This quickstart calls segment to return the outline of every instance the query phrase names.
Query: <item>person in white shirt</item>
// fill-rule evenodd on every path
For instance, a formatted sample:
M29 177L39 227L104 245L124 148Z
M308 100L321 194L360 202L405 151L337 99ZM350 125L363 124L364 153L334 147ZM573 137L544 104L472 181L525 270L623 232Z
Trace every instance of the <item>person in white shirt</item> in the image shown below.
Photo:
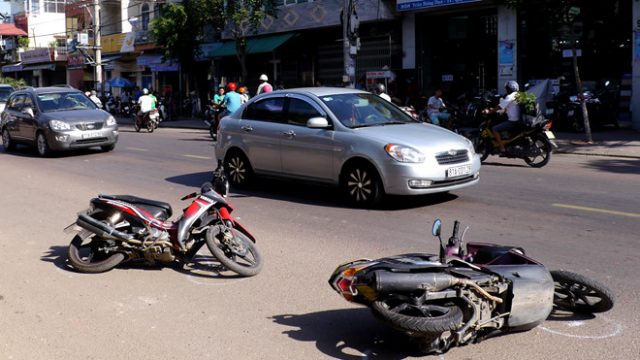
M446 106L442 98L442 89L436 89L434 95L429 98L427 105L427 114L431 122L435 125L440 125L440 122L447 123L451 114L445 112Z
M100 99L98 98L97 93L95 90L91 90L89 97L98 107L98 108L102 109L103 107L103 105Z
M375 94L389 102L391 102L391 99L389 95L385 93L385 87L383 84L379 83L378 83L374 86L374 90Z
M149 95L149 93L148 89L144 88L143 91L143 95L138 99L138 103L140 107L140 109L138 113L138 116L142 119L146 113L150 112L153 108L153 104L154 102L153 98Z
M500 132L513 130L518 127L520 120L520 109L516 99L517 92L519 91L519 84L515 81L511 80L505 84L506 96L500 100L499 107L492 111L494 111L500 114L505 114L508 120L492 127L492 132L494 137L499 145L500 152L504 152L505 148L500 135Z

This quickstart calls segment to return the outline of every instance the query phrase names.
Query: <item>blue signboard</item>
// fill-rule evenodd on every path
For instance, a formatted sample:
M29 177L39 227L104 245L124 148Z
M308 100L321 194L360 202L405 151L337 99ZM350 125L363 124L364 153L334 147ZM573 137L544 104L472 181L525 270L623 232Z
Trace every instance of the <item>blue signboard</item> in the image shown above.
M397 0L397 5L396 10L400 11L423 9L444 6L461 4L481 1L483 0Z

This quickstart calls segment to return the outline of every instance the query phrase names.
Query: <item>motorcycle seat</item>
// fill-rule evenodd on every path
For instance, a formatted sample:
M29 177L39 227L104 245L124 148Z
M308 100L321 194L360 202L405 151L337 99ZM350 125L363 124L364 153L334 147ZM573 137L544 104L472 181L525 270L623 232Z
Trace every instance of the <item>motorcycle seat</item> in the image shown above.
M514 250L520 252L524 254L524 250L521 248L510 246L486 246L478 249L473 258L473 263L476 264L484 265L492 263L493 264L495 260L504 255Z
M133 204L145 210L155 217L161 220L166 220L172 216L172 208L169 203L148 199L138 197L130 195L99 195L99 197L106 199L117 200L122 201Z

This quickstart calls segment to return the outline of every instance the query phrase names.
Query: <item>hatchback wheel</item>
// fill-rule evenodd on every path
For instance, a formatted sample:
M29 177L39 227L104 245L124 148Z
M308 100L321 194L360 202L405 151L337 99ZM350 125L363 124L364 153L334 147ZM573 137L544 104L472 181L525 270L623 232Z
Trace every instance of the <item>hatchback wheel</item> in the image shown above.
M50 155L51 151L46 139L46 138L42 132L39 132L37 135L36 142L38 154L42 157L46 157Z
M224 163L224 168L230 183L235 187L239 187L239 188L247 186L250 182L253 175L253 171L249 162L245 155L238 151L231 151L226 157Z
M376 205L381 201L384 191L379 177L376 171L371 165L365 164L356 164L349 167L343 176L342 183L342 187L351 203L357 206L366 207L370 207Z
M2 133L2 138L3 144L5 151L15 150L15 144L12 140L8 130L4 129Z

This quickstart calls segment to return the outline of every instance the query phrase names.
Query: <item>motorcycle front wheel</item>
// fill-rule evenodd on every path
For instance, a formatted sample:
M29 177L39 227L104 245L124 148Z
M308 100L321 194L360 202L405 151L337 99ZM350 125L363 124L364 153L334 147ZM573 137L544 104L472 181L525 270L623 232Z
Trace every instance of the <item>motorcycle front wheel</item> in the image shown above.
M476 153L480 155L480 161L483 162L487 159L490 154L490 145L489 140L486 139L480 136L478 136L471 142L473 142Z
M257 248L251 239L240 231L220 224L209 227L206 234L206 240L207 246L211 252L220 262L224 266L230 270L242 276L248 277L256 275L259 273L263 265L262 258Z
M614 306L614 297L610 289L596 281L575 273L567 271L558 270L550 272L555 283L554 300L554 304L557 308L579 313L595 313L608 311Z
M397 330L425 335L436 335L448 331L454 331L463 325L463 312L461 308L452 302L416 304L409 303L404 300L393 297L373 302L371 306L373 313Z
M95 234L85 230L75 236L69 245L68 250L68 259L74 269L80 272L87 273L99 273L111 270L125 260L125 254L113 252L107 254L99 248L105 245L106 241L102 239Z
M545 137L541 136L537 136L532 139L533 143L531 146L533 150L539 153L534 156L528 157L524 157L524 161L530 166L535 168L539 168L544 166L550 161L552 151L552 147L549 141Z

